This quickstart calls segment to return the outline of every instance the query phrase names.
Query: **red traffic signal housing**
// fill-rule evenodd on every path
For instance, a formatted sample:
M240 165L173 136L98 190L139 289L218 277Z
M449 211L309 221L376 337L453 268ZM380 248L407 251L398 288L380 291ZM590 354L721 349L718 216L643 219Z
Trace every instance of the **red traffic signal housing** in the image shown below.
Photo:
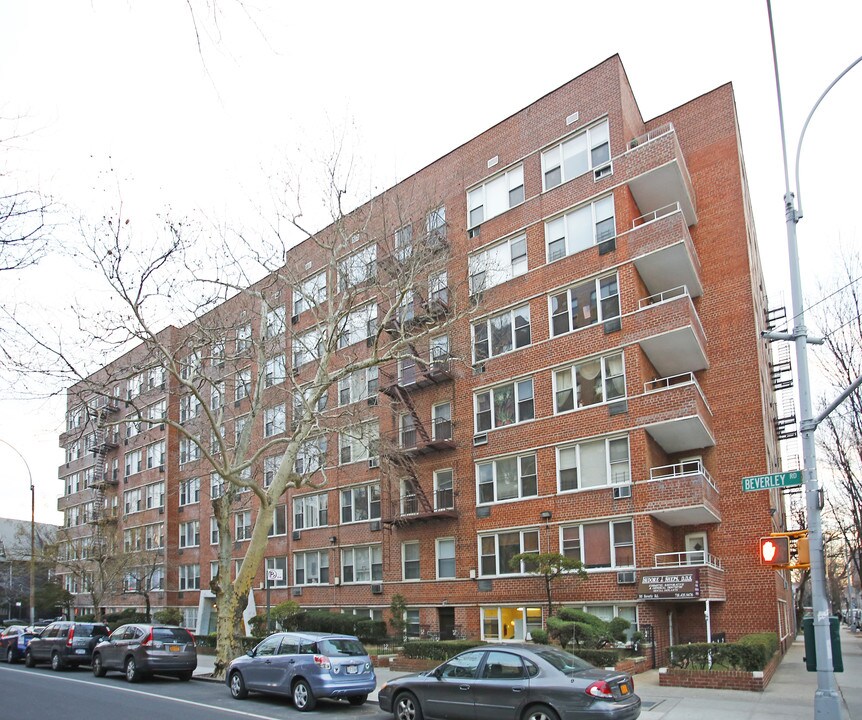
M773 566L785 566L789 564L790 555L789 542L789 537L773 536L760 537L759 548L760 561L762 565Z

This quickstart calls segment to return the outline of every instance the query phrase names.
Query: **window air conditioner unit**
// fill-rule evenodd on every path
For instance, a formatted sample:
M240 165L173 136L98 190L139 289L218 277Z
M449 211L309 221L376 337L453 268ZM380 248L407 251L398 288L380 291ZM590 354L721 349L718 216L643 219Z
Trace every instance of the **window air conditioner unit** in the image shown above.
M373 531L380 531L381 529L381 524L380 520L373 520L370 524L370 530Z
M378 468L379 466L379 460L378 456L373 458L369 458L368 461L368 467L373 469L374 468Z
M632 490L631 485L621 485L613 488L613 497L615 500L627 498L630 498L632 494Z
M383 584L381 583L372 583L371 588L372 595L373 594L382 594L383 592Z
M294 530L292 533L292 540L297 541L301 539L301 531L299 530Z
M634 584L636 581L636 573L632 570L627 571L621 571L617 573L617 580L618 584Z
M478 434L473 436L473 446L479 446L484 445L488 443L487 433Z
M302 588L300 587L294 587L292 590L292 596L297 597L302 595Z
M612 165L613 164L609 163L601 167L594 169L594 181L597 181L605 177L610 176L613 172Z
M294 325L298 323L299 321L299 315L292 315L291 318L291 324Z
M370 406L376 406L378 403L378 399L376 395L367 398L367 405Z

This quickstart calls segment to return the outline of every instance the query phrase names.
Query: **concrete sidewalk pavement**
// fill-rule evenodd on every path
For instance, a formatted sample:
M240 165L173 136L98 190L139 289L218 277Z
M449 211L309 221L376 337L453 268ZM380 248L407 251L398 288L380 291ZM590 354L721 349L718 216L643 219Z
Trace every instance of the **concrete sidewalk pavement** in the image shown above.
M814 696L817 685L816 673L806 672L804 660L804 645L800 635L792 645L764 692L660 687L658 670L652 670L635 676L635 689L643 702L641 720L772 720L814 720ZM862 633L855 634L842 625L841 638L844 672L835 675L842 697L841 708L843 720L862 720ZM377 689L369 695L369 700L377 702L377 693L387 680L406 674L385 668L374 668L378 680ZM199 655L195 676L201 679L212 672L214 659L211 655Z

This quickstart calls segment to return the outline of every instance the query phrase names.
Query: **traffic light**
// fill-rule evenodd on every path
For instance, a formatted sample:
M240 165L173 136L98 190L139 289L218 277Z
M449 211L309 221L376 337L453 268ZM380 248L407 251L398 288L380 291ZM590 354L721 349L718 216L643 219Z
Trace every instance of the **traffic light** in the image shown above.
M774 566L785 566L789 564L789 538L780 536L768 536L761 537L759 543L760 559L761 565Z
M809 538L805 536L803 537L799 537L797 541L797 558L796 563L800 566L810 566L809 542Z

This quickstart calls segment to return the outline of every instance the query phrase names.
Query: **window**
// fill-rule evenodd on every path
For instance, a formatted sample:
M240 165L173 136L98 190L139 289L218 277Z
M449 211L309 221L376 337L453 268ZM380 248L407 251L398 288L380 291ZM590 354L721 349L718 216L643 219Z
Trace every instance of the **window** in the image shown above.
M247 427L249 427L250 419L251 418L247 415L235 418L234 429L234 445L238 446Z
M418 541L402 542L402 576L404 580L416 580L420 579L420 545Z
M408 638L421 638L420 609L407 609L404 614L405 628L405 633ZM460 658L457 660L452 661L454 662L459 662Z
M167 409L167 401L163 399L158 402L151 405L147 408L146 414L148 419L155 422L163 422L166 417Z
M342 579L343 583L356 583L376 581L382 581L382 553L380 545L344 548L341 552Z
M480 536L479 540L480 550L480 575L487 576L524 573L523 565L520 569L512 569L510 562L515 556L522 553L539 553L539 534L538 530L521 530Z
M326 436L322 435L306 440L300 448L297 454L295 468L296 473L302 475L309 475L324 467L326 462L327 442Z
M213 367L223 367L225 359L225 341L222 339L214 342L211 347L211 363Z
M399 448L412 448L416 447L417 434L416 433L415 421L413 415L408 412L399 416Z
M474 228L486 220L494 217L523 202L524 196L523 166L519 166L506 172L502 173L467 193L468 217L467 229Z
M628 438L602 439L559 448L557 450L558 486L560 492L627 483L631 481L630 471Z
M295 574L294 581L296 585L315 584L329 584L329 554L327 550L319 550L294 554L294 570Z
M251 368L247 368L237 372L235 378L235 401L241 400L249 396L251 387Z
M616 236L613 195L610 195L545 223L545 233L548 262L553 262L562 258L579 252Z
M200 448L195 439L191 438L181 438L179 442L179 463L180 465L200 459Z
M630 567L634 565L633 524L629 520L566 526L560 528L562 553L568 557L580 560L586 568L609 568Z
M448 275L446 271L441 271L429 275L429 288L428 301L431 311L447 307L449 302L448 291Z
M197 563L190 565L180 565L178 570L179 578L178 588L180 591L187 590L195 590L200 589L200 567Z
M343 429L339 434L339 464L346 464L376 457L378 444L379 430L377 420L349 428Z
M474 363L527 346L531 343L530 309L528 304L490 317L473 325L473 353Z
M148 469L164 466L165 462L165 441L163 440L147 446L146 449L146 465Z
M283 455L265 457L263 462L264 478L264 487L269 487L275 479L275 476L283 460Z
M309 528L326 526L328 523L328 493L320 493L320 494L301 496L294 499L294 521L293 528L298 530Z
M179 505L183 506L191 504L198 503L200 499L200 480L198 477L185 480L179 482Z
M377 246L372 244L338 262L338 283L339 291L345 291L375 277L376 269Z
M453 473L453 469L442 469L434 471L434 506L435 510L450 509L454 509Z
M621 316L617 275L611 275L582 283L550 297L551 335L555 336Z
M143 471L142 451L139 449L125 453L125 475L127 476Z
M378 368L375 366L358 370L339 380L338 385L338 405L343 406L369 398L376 397L378 385Z
M403 261L409 258L412 254L413 234L412 225L408 224L396 230L394 235L395 255L399 260Z
M320 304L326 300L327 291L326 282L326 272L324 271L311 276L303 281L294 289L293 300L293 315L298 316L305 310Z
M142 549L143 537L143 527L135 527L124 530L123 537L123 542L124 552L128 553L140 551Z
M224 381L212 383L210 390L210 408L216 410L224 406L224 392L225 390Z
M625 397L626 393L623 354L617 354L596 358L554 372L554 394L555 412L560 413L605 402Z
M445 206L441 206L429 212L426 217L426 231L429 245L433 247L445 241L446 237L446 227Z
M267 572L267 577L270 570L280 571L280 575L281 579L267 580L268 586L272 588L282 588L287 587L288 582L287 577L287 557L267 557L265 560L265 568Z
M283 383L286 378L286 358L284 354L280 354L266 361L264 373L264 383L265 387L269 387ZM246 395L249 393L246 390Z
M341 490L341 523L347 523L365 521L372 519L380 519L381 513L380 487L379 482L367 485L357 486Z
M194 351L180 361L180 377L184 380L190 380L199 374L202 366L201 355L200 351Z
M451 403L447 402L432 406L432 432L433 440L437 441L448 440L452 439Z
M246 351L251 347L251 340L252 332L250 323L246 323L236 328L236 352L239 353Z
M265 329L264 334L266 338L272 338L283 334L285 327L285 308L283 305L268 310L265 319Z
M294 368L298 368L311 361L319 358L321 352L323 337L323 331L320 327L315 327L294 337L293 344L293 364Z
M482 626L482 639L489 642L507 640L525 641L527 633L543 628L541 607L515 607L499 606L481 608ZM496 659L508 653L491 653L485 667L484 673L491 673L491 657L496 661L492 664L499 666L494 671L494 676L499 677L498 673L503 669L502 664ZM527 666L527 672L532 678L538 671L538 667L526 660ZM511 672L516 672L513 667Z
M338 334L338 348L344 348L362 341L376 333L377 308L376 303L371 303L350 312L343 317Z
M235 533L234 538L236 541L247 540L251 538L252 531L251 510L247 510L245 511L237 512L235 515Z
M455 554L456 546L454 538L436 539L437 579L452 578L456 578L456 559Z
M264 436L269 437L286 432L286 422L285 407L283 403L270 408L264 409Z
M501 242L468 257L469 287L471 295L491 288L501 284L515 277L525 274L528 269L526 234L515 237Z
M533 382L531 378L499 386L476 394L474 398L475 424L476 432L482 432L487 430L533 419L534 415L533 394Z
M312 407L312 398L317 389L312 385L308 385L304 387L296 390L293 394L293 408L292 423L291 427L295 430L303 421L315 421L317 413L323 412L327 408L328 398L327 392L325 389L317 400L316 407Z
M575 178L591 169L600 167L610 161L608 120L605 120L577 134L560 144L544 152L542 156L543 186L547 190Z
M476 467L478 488L477 504L483 504L528 497L537 496L537 485L536 454L528 454L494 460L489 462L477 463Z
M145 526L145 550L155 550L163 547L164 526L162 522Z
M200 524L198 520L179 523L179 548L196 547L200 545Z
M131 419L134 416L128 416L131 418L126 420L126 438L133 438L142 432L142 422L137 419ZM93 445L92 438L88 435L86 444L90 449Z
M400 482L400 511L402 515L415 514L419 512L419 493L418 482L413 478L403 478Z
M165 482L158 482L147 485L143 488L144 492L144 500L146 508L149 509L164 507L165 499Z
M286 528L287 519L286 514L286 505L276 505L273 509L273 525L268 533L268 537L271 537L285 535L287 531Z
M210 543L214 545L218 544L220 535L217 520L215 517L210 517Z
M211 499L216 499L220 497L224 494L225 486L225 482L218 473L213 472L210 476L210 495Z
M184 422L200 414L201 404L198 398L194 395L186 395L181 398L180 403L180 421Z
M429 357L432 363L439 363L443 364L448 363L450 356L449 352L450 346L448 335L442 335L431 338L429 343L430 349Z

